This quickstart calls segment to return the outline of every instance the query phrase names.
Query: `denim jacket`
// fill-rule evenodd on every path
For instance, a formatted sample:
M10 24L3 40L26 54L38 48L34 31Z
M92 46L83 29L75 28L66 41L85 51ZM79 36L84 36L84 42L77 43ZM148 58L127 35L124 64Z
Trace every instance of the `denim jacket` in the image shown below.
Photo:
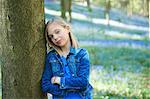
M93 88L92 87L89 83L89 77L90 65L88 51L87 53L86 49L78 48L72 48L71 46L70 51L67 57L68 65L71 75L70 77L65 77L64 75L63 68L63 64L61 60L60 61L60 57L56 51L56 50L53 49L47 54L46 59L45 67L43 72L41 84L42 88L42 91L45 93L50 93L53 95L53 99L54 97L57 98L62 97L64 98L67 93L71 91L77 91L82 97L82 99L91 99L91 92ZM51 83L51 79L53 76L57 76L61 77L61 80L60 85Z

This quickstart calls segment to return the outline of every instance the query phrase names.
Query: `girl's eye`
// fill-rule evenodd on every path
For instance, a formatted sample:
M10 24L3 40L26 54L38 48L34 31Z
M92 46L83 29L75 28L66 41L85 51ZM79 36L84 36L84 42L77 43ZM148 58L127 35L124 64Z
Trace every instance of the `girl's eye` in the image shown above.
M53 35L49 35L49 38L53 38Z
M56 34L59 34L61 32L58 30L57 29Z

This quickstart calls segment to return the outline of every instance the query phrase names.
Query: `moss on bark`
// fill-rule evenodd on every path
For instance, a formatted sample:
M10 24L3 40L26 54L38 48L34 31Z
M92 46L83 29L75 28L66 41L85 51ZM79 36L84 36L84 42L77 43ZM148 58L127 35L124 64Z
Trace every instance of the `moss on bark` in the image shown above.
M1 36L2 54L2 86L3 92L2 94L4 99L44 99L44 97L41 91L40 86L40 81L44 65L45 55L46 51L44 33L44 6L43 4L44 0L43 1L39 0L2 0L3 9L2 11L4 20L2 25L3 29L2 34L3 32L2 38Z

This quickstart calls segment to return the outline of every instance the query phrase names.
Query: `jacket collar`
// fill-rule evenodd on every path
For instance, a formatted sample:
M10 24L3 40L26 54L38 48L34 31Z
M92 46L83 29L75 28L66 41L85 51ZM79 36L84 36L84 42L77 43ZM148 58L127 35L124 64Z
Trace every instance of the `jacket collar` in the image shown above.
M69 54L71 54L75 55L76 53L76 48L70 47L70 51ZM51 51L53 51L57 56L58 54L56 50L57 49L52 48Z
M70 52L68 53L72 54L76 54L76 48L70 47Z

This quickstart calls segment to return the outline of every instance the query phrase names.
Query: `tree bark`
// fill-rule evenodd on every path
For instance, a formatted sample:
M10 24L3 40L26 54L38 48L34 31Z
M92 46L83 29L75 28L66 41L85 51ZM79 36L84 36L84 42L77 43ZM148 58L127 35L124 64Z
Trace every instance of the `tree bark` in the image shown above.
M128 8L127 13L128 11L128 16L132 16L133 12L133 0L129 0Z
M147 17L149 16L149 0L143 0L143 15Z
M2 14L1 19L2 20L1 24L0 45L1 57L2 79L2 98L5 99L44 99L45 97L42 93L41 91L40 84L41 77L44 65L46 50L44 34L44 0L1 0L0 3L1 10Z
M72 13L72 8L71 10L72 4L72 0L62 0L60 1L61 11L61 17L66 20L67 20L66 14L68 10L69 15L69 19L68 19L70 23L72 19L71 11Z
M109 26L110 15L111 5L111 1L110 0L106 0L105 3L105 9L104 13L107 24Z

